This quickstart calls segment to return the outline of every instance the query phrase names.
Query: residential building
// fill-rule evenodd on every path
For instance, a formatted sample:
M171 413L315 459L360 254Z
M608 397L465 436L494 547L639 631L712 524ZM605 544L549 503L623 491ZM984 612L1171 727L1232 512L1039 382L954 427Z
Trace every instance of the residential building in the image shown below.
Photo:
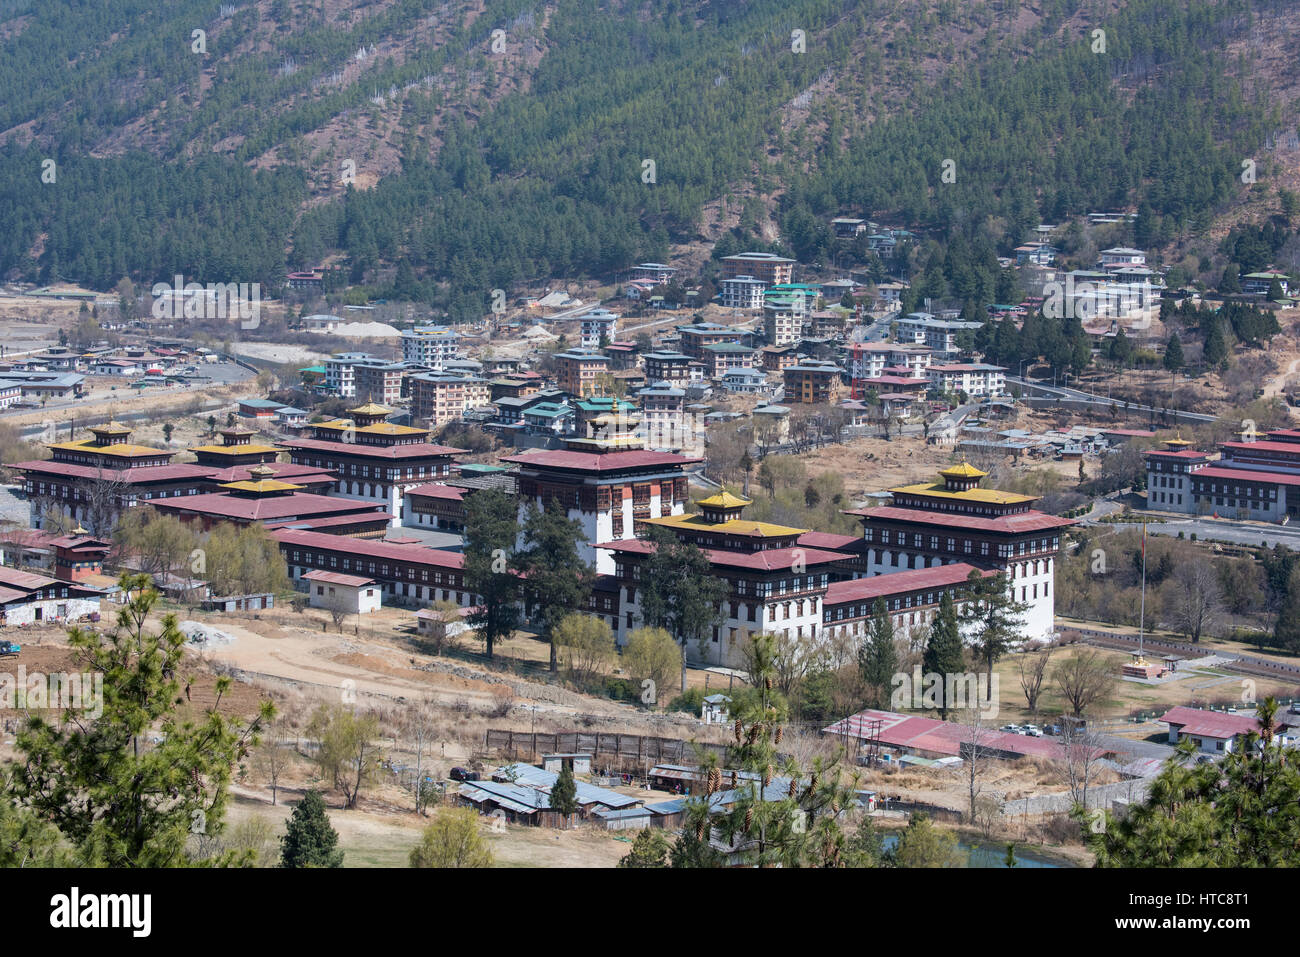
M353 371L355 397L359 400L387 405L393 405L399 402L402 397L403 376L408 370L407 364L400 362L370 362L354 364Z
M675 267L657 263L643 263L633 268L633 279L649 282L655 285L665 285L671 283L677 271Z
M783 371L784 391L784 401L788 403L817 404L838 402L843 392L843 370L832 362L805 359Z
M748 334L743 330L715 323L703 322L695 324L676 327L680 337L680 351L690 357L699 360L706 360L704 349L711 345L728 344L740 344Z
M1006 371L1004 367L981 363L949 363L929 365L925 370L932 389L955 394L962 393L971 397L996 397L1004 394Z
M729 372L736 369L749 370L753 368L757 350L744 346L728 342L703 346L701 358L705 364L705 376L713 380L720 380Z
M725 308L748 310L756 310L762 308L765 288L765 284L752 276L743 275L721 280L720 304Z
M379 610L382 605L382 588L373 578L321 570L313 570L302 575L299 581L306 583L310 606L353 615L367 614Z
M360 363L376 363L385 361L366 353L351 352L335 354L326 360L325 386L329 392L340 398L353 399L357 397L355 382L355 366Z
M647 380L651 382L666 381L676 387L683 388L691 382L691 357L682 353L666 352L649 352L642 357Z
M414 417L428 422L432 429L437 429L450 422L463 420L465 413L472 409L485 407L491 404L491 387L489 381L476 375L431 372L410 376L411 412Z
M610 361L608 357L598 353L575 350L555 354L556 370L556 383L560 389L578 398L583 398L597 394L600 390L601 377L608 372Z
M1275 281L1279 284L1283 296L1290 296L1289 278L1287 274L1274 271L1265 271L1246 274L1241 277L1241 286L1243 294L1266 296Z
M981 322L940 319L929 313L915 312L896 320L897 337L899 342L923 345L936 353L951 355L960 352L959 337L964 333L973 334L983 326Z
M579 344L582 349L595 350L613 341L617 331L618 314L605 309L595 309L579 317Z
M403 331L401 337L404 361L435 371L443 371L444 363L455 358L458 353L460 335L446 326L425 326Z
M753 252L748 252L722 258L723 280L745 276L753 277L768 286L792 282L795 260L783 258L773 254Z

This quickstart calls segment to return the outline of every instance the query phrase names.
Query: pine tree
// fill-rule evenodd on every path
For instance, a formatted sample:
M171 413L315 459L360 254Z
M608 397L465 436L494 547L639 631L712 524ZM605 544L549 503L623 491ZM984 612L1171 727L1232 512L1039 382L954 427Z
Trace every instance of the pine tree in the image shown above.
M1167 345L1163 359L1163 366L1167 371L1176 372L1180 370L1184 364L1183 350L1179 336L1175 333L1171 337Z
M947 700L948 686L946 675L963 673L966 667L965 657L957 611L951 592L945 591L942 596L938 613L931 626L922 661L922 669L925 674L937 674L945 677L939 699L939 711L942 718L946 719L951 708L956 704Z
M979 570L973 570L968 578L969 595L959 619L970 636L977 658L986 663L989 692L992 695L992 667L1009 649L1020 633L1020 625L1029 606L1016 600L1014 596L1014 587L1005 571L985 578Z
M309 789L295 808L288 823L286 832L281 838L281 866L287 868L342 868L344 851L337 849L338 835L328 819L324 802L319 792Z
M872 608L872 614L867 637L859 649L859 670L866 685L872 690L875 704L880 707L888 697L888 691L897 668L897 654L894 641L894 626L883 599L877 598Z
M516 506L514 500L497 489L483 489L468 497L464 538L464 568L466 588L479 599L467 622L484 642L487 658L492 659L496 641L510 638L519 622L517 602L520 591L520 579L509 569L509 560L514 548L517 530Z
M576 787L571 764L564 763L550 792L550 807L563 815L567 818L578 812L578 806L576 792Z
M578 555L578 544L584 537L580 523L567 518L564 507L557 498L550 498L543 509L530 505L523 529L524 547L512 558L511 565L523 578L522 592L533 614L531 619L550 642L550 672L558 672L557 649L553 639L553 629L567 613L584 605L594 579L594 569Z
M54 723L34 713L16 737L16 748L23 758L12 767L13 777L7 796L56 828L83 866L132 867L181 867L193 858L187 846L193 834L216 836L222 832L232 770L256 743L259 730L275 713L270 701L263 703L255 720L245 726L222 713L222 701L232 679L218 678L216 701L197 718L182 720L175 711L181 694L176 674L182 667L185 642L174 614L164 615L157 634L145 627L159 597L147 575L123 575L119 582L122 594L132 596L118 612L113 629L103 634L71 627L67 638L86 672L103 676L103 702L99 715L69 710ZM162 740L148 745L143 738L160 731ZM238 863L233 854L216 860L219 864Z
M632 848L618 863L618 868L664 868L668 866L668 858L672 848L663 831L657 828L647 828L639 832L634 840Z

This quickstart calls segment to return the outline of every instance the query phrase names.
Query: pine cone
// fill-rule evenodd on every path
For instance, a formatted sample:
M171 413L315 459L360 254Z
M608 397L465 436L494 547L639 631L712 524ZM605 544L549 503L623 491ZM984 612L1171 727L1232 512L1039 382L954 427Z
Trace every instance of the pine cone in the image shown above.
M743 725L741 719L737 716L734 726L734 733L736 742L739 743L742 739L742 735Z
M748 833L752 825L754 812L751 805L746 811L743 828L743 833Z
M765 769L763 777L763 787L766 788L771 784L773 773L771 765L768 765Z
M831 803L831 807L833 814L838 814L840 809L839 803L837 799L833 799Z
M792 777L789 784L788 795L790 798L794 798L796 794L797 786L796 780Z
M705 827L705 822L702 818L697 824L695 830L695 836L697 841L701 841L704 839Z
M773 682L770 676L765 678L765 689L770 692L773 688Z
M707 793L711 795L720 789L721 781L721 770L715 766L709 769L707 777Z
M754 725L750 727L747 736L747 744L753 745L757 739L760 729L760 725Z
M777 726L774 736L774 743L778 745L781 743L783 732L783 726Z

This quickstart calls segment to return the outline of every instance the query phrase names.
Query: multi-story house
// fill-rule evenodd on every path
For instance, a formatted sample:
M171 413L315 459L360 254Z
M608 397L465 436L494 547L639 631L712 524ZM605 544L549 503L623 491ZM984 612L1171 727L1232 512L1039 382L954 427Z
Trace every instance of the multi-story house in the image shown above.
M601 377L607 373L610 365L610 360L607 356L597 353L577 350L555 354L556 370L556 383L560 389L578 398L583 398L597 394L600 389Z
M722 258L723 280L745 276L753 277L768 286L792 282L795 260L780 257L769 253L748 252Z
M453 330L443 326L425 326L403 331L401 337L404 361L435 371L442 371L445 362L455 358L458 353L460 335Z
M448 373L425 373L410 377L411 403L412 415L428 422L434 430L450 422L462 420L469 409L485 407L491 404L491 386L487 380L479 376Z

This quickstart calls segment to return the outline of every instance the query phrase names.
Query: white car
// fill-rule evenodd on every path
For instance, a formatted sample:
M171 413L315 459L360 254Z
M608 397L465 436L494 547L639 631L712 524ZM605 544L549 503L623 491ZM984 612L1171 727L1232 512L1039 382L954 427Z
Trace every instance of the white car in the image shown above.
M1002 727L1000 730L1005 733L1022 734L1023 732L1020 726L1012 724L1009 724Z
M1037 737L1042 737L1044 732L1037 726L1032 724L1023 725L1022 733L1028 736Z

